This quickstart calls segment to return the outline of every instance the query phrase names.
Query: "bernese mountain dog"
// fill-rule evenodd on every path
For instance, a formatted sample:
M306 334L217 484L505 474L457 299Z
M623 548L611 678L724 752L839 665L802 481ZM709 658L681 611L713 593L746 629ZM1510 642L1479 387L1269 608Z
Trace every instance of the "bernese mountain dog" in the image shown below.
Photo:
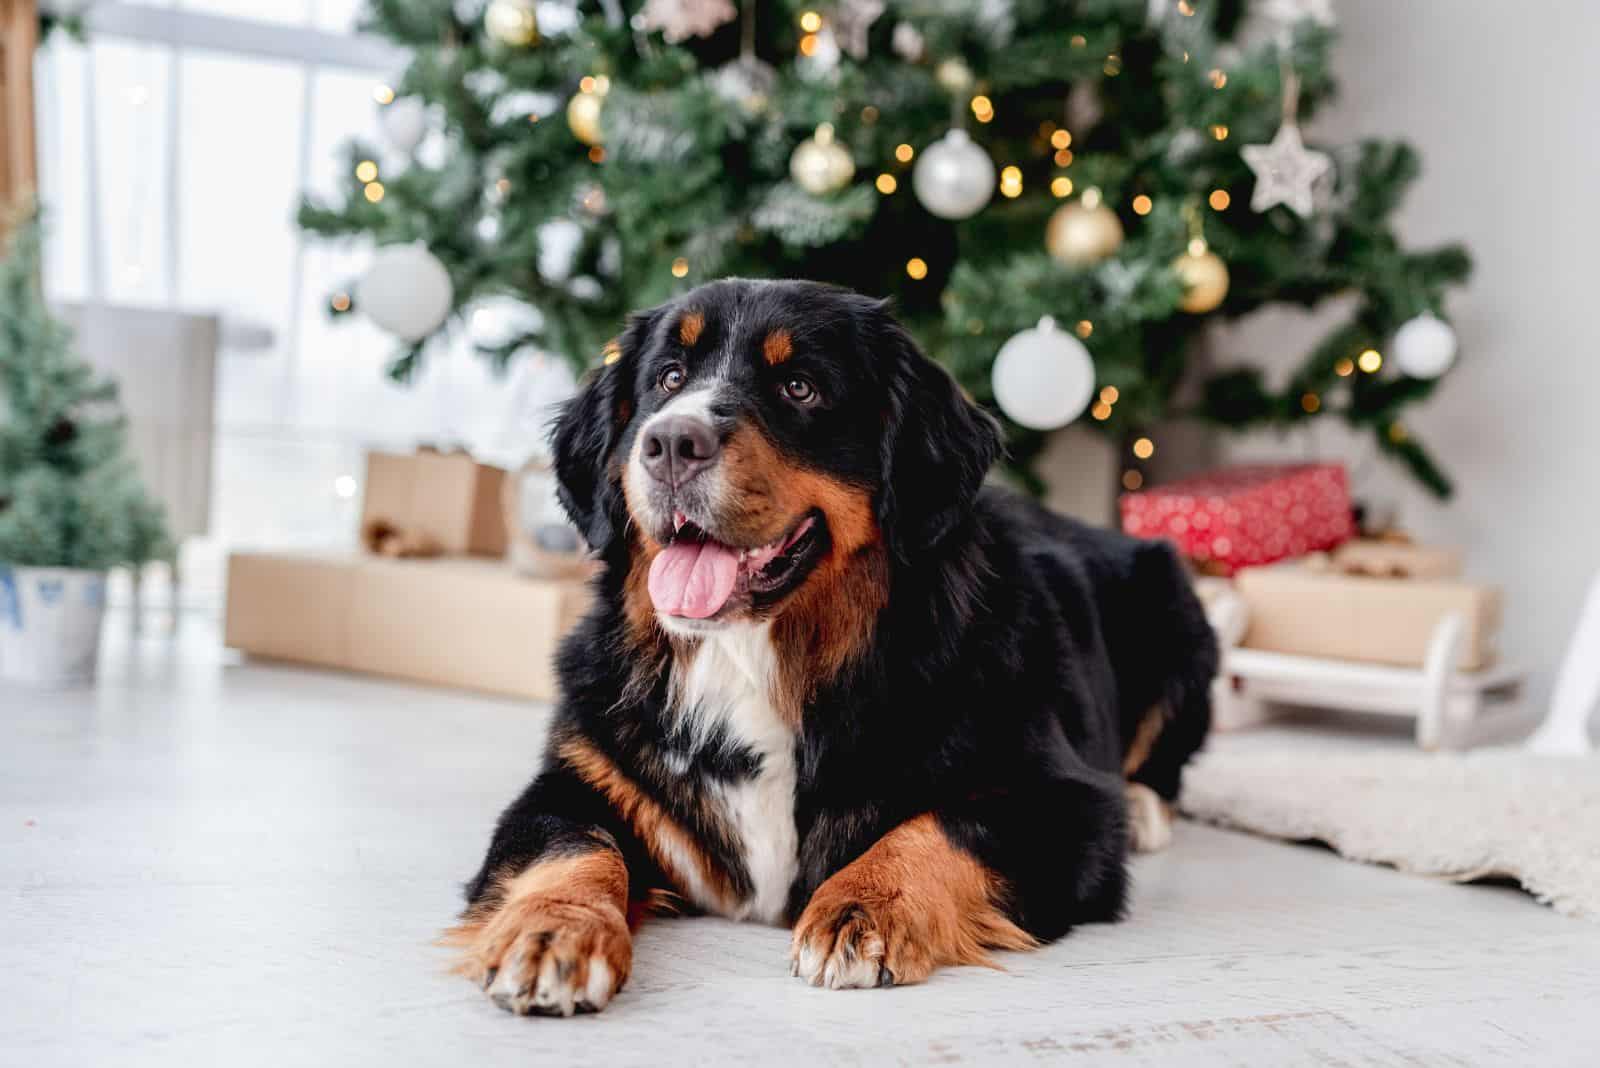
M1181 564L1169 547L1087 527L983 482L1002 445L998 428L916 344L879 301L816 283L720 280L632 317L599 370L562 412L551 437L560 498L601 561L592 608L559 650L560 700L539 775L502 814L451 941L463 949L460 970L513 1013L563 1015L604 1008L630 976L631 933L648 913L674 908L793 927L790 970L809 984L838 989L917 983L942 966L989 962L989 950L1035 948L1081 923L1118 919L1126 902L1128 849L1164 845L1183 766L1205 737L1217 645Z

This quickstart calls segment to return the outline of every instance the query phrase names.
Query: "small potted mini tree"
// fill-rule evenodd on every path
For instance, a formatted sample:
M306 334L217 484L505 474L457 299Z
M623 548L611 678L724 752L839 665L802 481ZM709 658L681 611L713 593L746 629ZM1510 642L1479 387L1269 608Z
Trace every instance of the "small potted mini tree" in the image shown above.
M13 229L0 264L0 680L60 686L93 679L104 607L106 571L117 565L140 565L166 554L168 539L162 509L144 490L127 451L125 422L114 386L73 355L69 330L49 316L39 284L42 237L38 218L29 211Z

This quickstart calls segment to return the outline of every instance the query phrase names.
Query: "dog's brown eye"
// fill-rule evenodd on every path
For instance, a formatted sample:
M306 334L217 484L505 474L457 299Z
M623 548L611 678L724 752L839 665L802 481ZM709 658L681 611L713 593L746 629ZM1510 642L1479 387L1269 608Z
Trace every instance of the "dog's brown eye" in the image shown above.
M794 376L786 380L783 386L783 391L786 397L797 403L807 405L815 403L820 397L812 381L800 376Z
M671 393L680 390L686 382L686 372L682 366L674 364L664 369L658 379L658 385L665 392Z

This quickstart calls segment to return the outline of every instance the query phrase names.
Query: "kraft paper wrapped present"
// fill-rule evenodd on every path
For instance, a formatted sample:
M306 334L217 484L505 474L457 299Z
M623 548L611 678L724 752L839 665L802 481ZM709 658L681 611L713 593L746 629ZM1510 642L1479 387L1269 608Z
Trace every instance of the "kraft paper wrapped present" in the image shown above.
M340 551L336 553L235 553L229 559L225 641L229 646L257 656L539 700L552 700L558 695L553 662L558 643L585 612L591 597L583 580L539 580L518 575L505 562L469 557L442 557L415 561Z
M361 522L364 537L370 542L384 541L383 533L430 547L430 553L401 553L396 555L467 554L499 557L505 554L507 541L501 502L505 470L476 462L466 452L442 452L424 448L410 454L369 452Z
M1242 644L1247 648L1297 655L1413 667L1422 667L1437 624L1450 613L1460 614L1465 624L1459 669L1470 672L1490 666L1496 658L1502 599L1498 587L1452 578L1381 577L1343 572L1324 559L1313 558L1245 569L1234 578L1235 589L1247 607L1249 622Z

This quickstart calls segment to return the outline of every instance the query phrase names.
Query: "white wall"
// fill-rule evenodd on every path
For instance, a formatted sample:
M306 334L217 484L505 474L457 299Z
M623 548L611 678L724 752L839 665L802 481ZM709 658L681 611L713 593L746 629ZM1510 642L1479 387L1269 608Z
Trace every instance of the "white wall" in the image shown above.
M1406 243L1425 246L1453 239L1465 241L1476 261L1473 279L1448 307L1462 340L1462 361L1427 404L1406 419L1457 482L1456 498L1439 504L1385 463L1359 473L1357 488L1399 504L1402 522L1421 538L1463 547L1472 573L1502 584L1506 591L1505 649L1534 668L1537 696L1545 696L1590 576L1600 567L1600 60L1600 5L1589 0L1546 0L1518 6L1500 0L1341 0L1336 5L1343 36L1337 64L1342 93L1310 129L1311 135L1337 144L1365 136L1402 137L1420 149L1425 169L1398 219ZM1285 339L1303 353L1309 325L1296 316L1275 314L1232 335L1232 341L1268 366ZM1343 459L1339 435L1322 430L1314 440L1237 442L1228 449L1235 456L1318 454Z

